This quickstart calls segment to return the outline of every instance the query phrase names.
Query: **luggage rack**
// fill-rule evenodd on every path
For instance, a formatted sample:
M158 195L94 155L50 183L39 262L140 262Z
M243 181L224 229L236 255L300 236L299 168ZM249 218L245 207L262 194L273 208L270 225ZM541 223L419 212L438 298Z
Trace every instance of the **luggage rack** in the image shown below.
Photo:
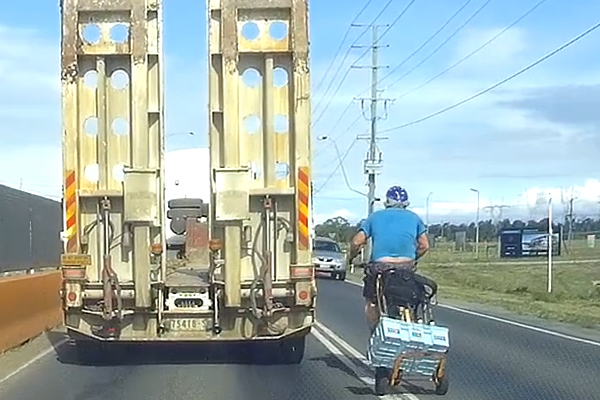
M435 386L435 393L439 395L445 395L449 388L449 381L446 371L447 355L449 347L449 328L434 325L430 308L432 297L436 295L437 288L431 288L433 293L424 296L420 318L417 318L415 310L408 306L395 306L398 312L396 316L390 315L384 292L382 272L378 272L376 279L376 295L381 316L380 320L370 338L367 358L375 370L375 393L380 396L387 394L392 387L398 386L405 375L427 376L432 380Z

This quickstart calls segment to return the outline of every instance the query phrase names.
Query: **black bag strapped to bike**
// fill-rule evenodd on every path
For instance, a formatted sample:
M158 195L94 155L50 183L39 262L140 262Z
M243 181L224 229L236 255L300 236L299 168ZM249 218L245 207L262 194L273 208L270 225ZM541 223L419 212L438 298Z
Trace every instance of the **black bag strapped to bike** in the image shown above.
M397 269L390 269L383 272L382 278L383 288L382 292L388 303L397 306L417 306L423 299L425 294L423 288L415 279L415 275L414 271L408 269L401 268Z
M387 263L370 263L365 266L365 282L374 282L379 274L381 274L382 280L382 292L388 303L399 306L417 306L426 299L431 299L437 292L437 284L430 279L415 273L414 263L409 263L396 265Z

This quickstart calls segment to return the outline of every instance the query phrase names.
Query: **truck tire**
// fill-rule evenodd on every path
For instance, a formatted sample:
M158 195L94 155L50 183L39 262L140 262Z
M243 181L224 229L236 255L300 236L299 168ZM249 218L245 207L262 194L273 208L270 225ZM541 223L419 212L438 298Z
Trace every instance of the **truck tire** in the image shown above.
M171 219L170 226L170 230L177 235L182 235L185 233L186 229L186 221L183 217L179 217Z
M202 199L198 198L179 198L175 199L168 200L168 208L172 209L185 208L201 208L204 203Z
M304 358L306 343L306 336L302 336L300 337L292 337L284 339L279 348L278 354L279 358L281 364L289 365L290 364L300 364Z
M108 359L106 345L103 343L92 340L76 340L75 343L75 347L77 358L80 363L84 365L91 365L102 364Z

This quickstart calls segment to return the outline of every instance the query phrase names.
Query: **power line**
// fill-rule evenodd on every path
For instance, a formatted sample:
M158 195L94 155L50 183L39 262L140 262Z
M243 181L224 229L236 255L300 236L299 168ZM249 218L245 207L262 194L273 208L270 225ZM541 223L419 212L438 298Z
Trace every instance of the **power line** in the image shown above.
M494 0L488 0L478 9L460 26L450 35L437 47L429 54L412 68L388 85L385 87L388 89L396 84L402 80L413 72L422 65L433 56L442 48L454 37L463 29L482 11Z
M535 5L522 15L516 20L504 29L473 51L461 59L451 66L447 68L425 82L403 93L396 98L399 99L404 97L422 88L455 68L486 47L513 27L547 1L545 0L541 0Z
M585 31L556 49L539 59L506 78L495 84L461 101L424 117L402 125L383 130L382 132L388 132L398 130L427 120L451 110L460 106L482 95L487 93L508 82L533 68L567 48L574 44L600 27L600 21Z
M357 116L347 128L343 130L339 130L338 134L334 136L332 134L335 129L334 127L327 136L331 136L332 141L339 139L341 135L342 135L348 131L358 123L362 116L363 115L359 114ZM348 105L344 111L333 125L335 127L340 123L346 113L352 106L353 102L351 101ZM313 157L317 157L326 150L330 148L331 144L330 140L330 143L320 149L313 154Z
M328 85L320 101L319 100L313 109L313 114L316 113L323 101L326 97L334 82L336 77L340 72L353 47L368 31L368 29L364 29L362 33L356 38L345 54ZM318 118L311 123L311 127L315 125L321 117L339 90L339 89L347 77L351 69L348 68L342 78L336 90L332 96L329 102L326 103L325 108ZM388 1L372 21L371 24L375 24L377 21L391 5L394 0L388 0ZM369 52L365 52L353 62L353 64L359 61ZM348 33L352 28L357 26L354 21L348 26Z
M472 0L467 0L461 7L440 26L436 32L432 35L419 47L415 50L407 57L395 67L386 75L382 78L381 78L380 82L386 79L393 74L398 70L407 62L411 59L428 44L435 38L439 35L444 28L458 16L458 14L472 2Z
M341 88L345 80L349 74L352 68L348 68L345 73L338 85L336 89L322 111L316 119L310 126L314 126L321 118L325 113L327 109ZM411 0L408 4L382 34L379 39L383 38L399 21L416 1L417 0ZM368 26L373 26L381 15L383 14L383 11L395 0L389 0L382 11L378 15ZM369 49L368 49L358 57L353 63L354 64L359 61L363 58L369 53ZM332 85L335 78L335 74L333 79L330 82L330 86ZM359 37L355 42L355 44L366 31L366 30ZM354 26L360 26L355 24ZM318 108L318 106L314 109ZM341 70L341 63L340 68Z
M343 168L343 163L346 158L349 154L352 149L357 142L357 139L356 139L352 141L352 142L346 150L342 156L338 155L338 163L337 165L327 177L323 183L314 192L314 195L318 194L329 182L340 168Z
M326 78L332 67L340 52L343 47L343 45L348 37L353 25L360 17L366 10L373 1L374 0L368 0L362 8L354 18L349 25L337 49L335 54L331 60L324 74L314 90L315 93L319 91ZM348 56L345 56L340 65L343 65L344 60ZM348 52L345 54L349 54L349 50Z

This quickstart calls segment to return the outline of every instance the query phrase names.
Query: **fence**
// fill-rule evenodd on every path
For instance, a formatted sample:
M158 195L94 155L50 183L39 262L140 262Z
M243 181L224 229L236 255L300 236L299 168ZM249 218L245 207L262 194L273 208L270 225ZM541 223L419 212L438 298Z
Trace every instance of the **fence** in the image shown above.
M59 265L62 246L60 236L62 228L62 210L59 202L2 185L0 185L0 274L8 272L33 268L54 267Z

